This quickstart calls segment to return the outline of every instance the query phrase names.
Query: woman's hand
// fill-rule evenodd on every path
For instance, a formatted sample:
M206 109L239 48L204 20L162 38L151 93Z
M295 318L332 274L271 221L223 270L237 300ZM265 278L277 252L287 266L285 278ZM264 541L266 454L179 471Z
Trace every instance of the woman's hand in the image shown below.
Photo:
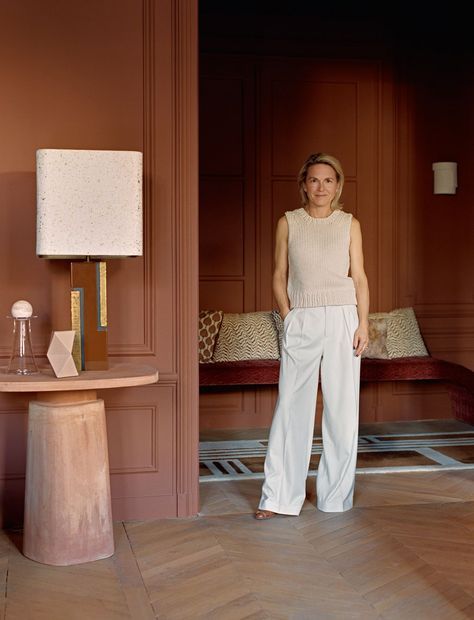
M353 343L353 347L355 351L356 356L358 356L368 347L369 339L368 332L368 328L364 325L359 325L354 334Z

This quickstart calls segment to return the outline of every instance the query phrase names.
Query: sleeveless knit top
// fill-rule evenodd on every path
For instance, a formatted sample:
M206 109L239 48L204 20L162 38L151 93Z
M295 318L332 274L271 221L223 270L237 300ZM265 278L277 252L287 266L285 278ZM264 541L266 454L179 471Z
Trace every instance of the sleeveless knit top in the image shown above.
M289 226L288 249L288 259L289 267L287 291L291 307L316 307L314 306L357 304L354 282L348 275L350 263L349 249L352 214L336 209L327 218L312 218L303 207L285 213Z

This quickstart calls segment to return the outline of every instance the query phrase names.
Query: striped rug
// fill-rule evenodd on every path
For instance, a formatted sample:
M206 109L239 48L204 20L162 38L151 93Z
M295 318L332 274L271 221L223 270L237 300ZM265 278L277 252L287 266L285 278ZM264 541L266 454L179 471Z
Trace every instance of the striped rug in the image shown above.
M387 473L474 469L474 432L470 431L443 432L378 435L363 435L359 437L357 467L356 474L382 474ZM252 439L250 440L216 441L200 442L200 482L248 479L263 479L263 468L267 445L267 439ZM322 440L320 436L314 436L309 471L309 475L317 476L317 469L322 450Z

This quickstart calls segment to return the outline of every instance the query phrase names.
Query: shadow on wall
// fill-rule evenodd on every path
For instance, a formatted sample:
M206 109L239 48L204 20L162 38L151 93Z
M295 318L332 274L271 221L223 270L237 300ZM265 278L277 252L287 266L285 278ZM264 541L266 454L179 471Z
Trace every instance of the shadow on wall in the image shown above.
M0 175L0 246L2 250L2 260L0 264L0 289L2 293L0 300L0 366L5 365L4 359L9 356L11 339L11 322L5 318L9 313L11 306L16 300L25 299L30 302L37 317L32 324L32 338L35 353L44 354L48 344L52 325L57 329L69 329L69 261L50 261L38 258L36 254L36 181L34 172L14 172Z
M28 399L22 395L8 395L8 402L4 397L0 402L0 490L1 503L0 526L5 527L21 527L23 520L24 492L26 463L27 413Z

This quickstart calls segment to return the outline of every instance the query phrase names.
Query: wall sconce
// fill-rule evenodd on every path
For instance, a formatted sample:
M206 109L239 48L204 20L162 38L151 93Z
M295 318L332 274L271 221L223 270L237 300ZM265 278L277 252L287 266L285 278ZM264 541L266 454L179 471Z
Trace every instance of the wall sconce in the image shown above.
M432 164L432 168L434 172L434 194L455 194L457 186L457 162L437 162Z

